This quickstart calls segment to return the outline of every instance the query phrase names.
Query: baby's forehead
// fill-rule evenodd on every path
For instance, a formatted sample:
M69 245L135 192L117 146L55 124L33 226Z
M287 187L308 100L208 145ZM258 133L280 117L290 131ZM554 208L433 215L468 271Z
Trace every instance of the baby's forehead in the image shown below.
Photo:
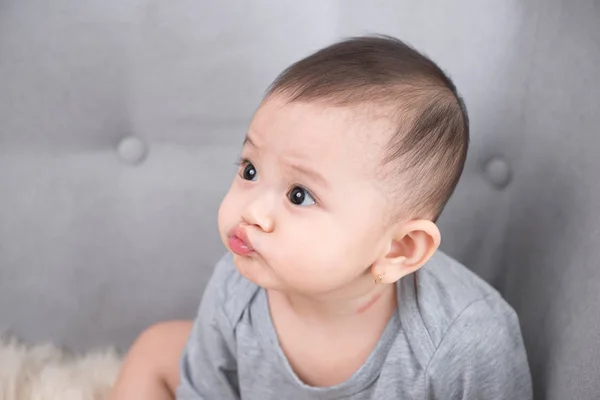
M341 147L349 150L358 150L362 153L367 152L380 152L385 149L395 128L394 116L389 107L370 103L355 104L342 106L330 104L323 100L313 101L287 101L283 98L273 97L263 102L257 111L249 128L274 141L282 140L286 143L298 145L302 147L321 147L325 150L331 150L329 146Z
M248 134L257 145L256 150L276 163L278 168L284 168L290 164L300 164L309 165L331 180L347 180L358 179L372 182L381 176L382 162L389 139L390 121L384 114L366 108L333 106L317 102L298 102L288 103L275 101L262 104L252 121Z

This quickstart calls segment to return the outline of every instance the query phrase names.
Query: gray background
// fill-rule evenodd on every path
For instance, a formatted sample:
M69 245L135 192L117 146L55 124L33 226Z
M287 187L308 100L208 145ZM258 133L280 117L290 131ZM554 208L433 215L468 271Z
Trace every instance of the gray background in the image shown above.
M600 189L600 123L600 0L418 1L202 1L0 0L0 331L10 331L29 341L51 340L79 350L114 343L125 349L144 326L160 320L193 316L212 265L223 251L216 232L216 210L234 172L234 163L249 120L267 85L286 65L342 36L374 32L396 35L427 53L449 72L466 98L472 121L472 147L464 177L441 222L444 249L499 288L520 315L539 399L600 399ZM148 146L148 155L138 164L128 163L117 150L122 139L137 136Z

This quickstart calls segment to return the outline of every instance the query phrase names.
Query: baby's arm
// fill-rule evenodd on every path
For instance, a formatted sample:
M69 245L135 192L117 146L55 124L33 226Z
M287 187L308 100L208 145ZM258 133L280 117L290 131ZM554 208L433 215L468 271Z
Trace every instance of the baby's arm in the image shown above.
M531 377L518 319L514 311L498 302L488 302L484 299L469 306L453 323L435 353L427 368L427 379L428 399L528 400L532 399Z
M125 359L119 376L111 395L110 400L146 399L151 400L171 400L175 398L175 392L179 382L179 365L182 352L190 335L192 321L172 321L157 324L144 331L138 338L133 345Z
M233 282L236 271L229 256L218 263L205 289L197 317L195 321L177 321L158 324L145 331L135 342L125 360L119 377L109 400L122 400L141 399L160 400L177 398L183 400L239 400L239 384L237 380L237 363L235 351L234 328L225 309L227 286ZM237 288L233 287L228 289L235 293Z

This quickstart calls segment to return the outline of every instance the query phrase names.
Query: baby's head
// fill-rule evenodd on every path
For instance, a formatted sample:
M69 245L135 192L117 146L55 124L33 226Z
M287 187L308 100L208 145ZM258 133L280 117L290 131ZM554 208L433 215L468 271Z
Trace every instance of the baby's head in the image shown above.
M458 182L465 162L469 138L468 120L465 107L450 79L430 60L399 40L379 36L353 38L329 46L290 66L273 83L251 122L242 151L239 172L219 210L219 226L224 243L235 255L235 264L243 275L263 287L313 294L360 290L375 280L390 284L421 267L439 247L440 235L435 222Z

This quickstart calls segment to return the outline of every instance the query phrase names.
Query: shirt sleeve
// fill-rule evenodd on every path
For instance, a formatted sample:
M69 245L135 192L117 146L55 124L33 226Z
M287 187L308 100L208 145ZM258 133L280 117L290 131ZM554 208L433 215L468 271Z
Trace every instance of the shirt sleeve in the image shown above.
M235 400L240 399L237 371L236 350L234 335L234 329L224 309L225 286L231 272L223 259L217 265L213 274L207 285L187 344L180 360L180 383L176 393L176 398L182 400Z
M502 300L486 298L473 303L462 312L451 325L430 361L426 373L427 399L431 399L526 400L532 399L531 376L518 320L515 312Z

